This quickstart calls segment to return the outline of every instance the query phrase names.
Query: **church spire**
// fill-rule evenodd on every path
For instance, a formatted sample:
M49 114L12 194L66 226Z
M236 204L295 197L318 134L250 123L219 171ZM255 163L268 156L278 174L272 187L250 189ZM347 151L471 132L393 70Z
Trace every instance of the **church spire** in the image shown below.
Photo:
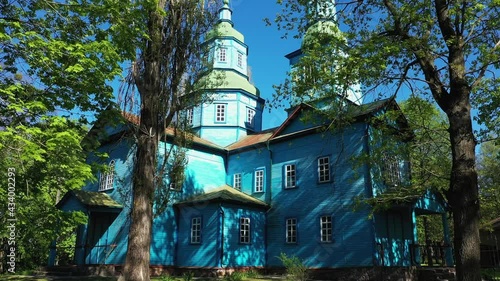
M304 56L307 50L313 50L318 47L324 49L324 46L329 45L335 49L330 50L338 52L338 54L343 55L342 46L346 44L347 40L339 28L336 15L335 0L309 0L306 9L307 16L309 23L302 40L301 49L300 49L285 56L290 60L292 68L297 64L301 57ZM358 105L362 104L361 86L357 83L349 87L344 93L339 93L339 96L345 97L345 98L353 103ZM310 95L307 102L316 101L320 98L314 91L310 91Z
M260 96L259 90L250 82L247 64L248 48L244 41L244 36L234 28L229 0L223 0L219 11L219 18L213 29L209 31L205 39L205 43L211 49L209 59L213 61L213 68L205 74L206 81L214 81L219 86L210 93L211 99L197 108L193 116L193 131L201 137L221 146L226 146L253 132L260 132L262 128L262 115L265 101ZM211 0L220 4L221 0Z
M224 21L228 22L232 25L233 25L232 18L231 20L232 12L232 11L229 6L229 0L223 0L223 5L219 11L219 22Z

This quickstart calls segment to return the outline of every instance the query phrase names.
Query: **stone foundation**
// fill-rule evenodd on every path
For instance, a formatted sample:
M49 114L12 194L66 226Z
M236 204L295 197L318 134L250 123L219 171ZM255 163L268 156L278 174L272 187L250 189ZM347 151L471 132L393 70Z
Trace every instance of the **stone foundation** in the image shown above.
M343 281L455 281L455 269L451 267L353 267L349 268L326 268L308 269L309 279L320 280ZM279 278L285 276L285 268L280 267L273 268L251 267L226 268L186 267L157 266L151 266L151 276L169 275L180 276L188 272L192 272L194 276L198 277L219 278L237 271L244 272L251 270L263 275L271 276ZM57 269L71 272L67 275L80 276L84 275L105 276L120 276L122 269L122 265L96 265L94 266L73 266L70 270L66 267L51 267L51 269Z
M417 281L417 269L414 267L353 267L349 268L327 268L309 269L308 272L310 278L316 280L346 281ZM275 268L277 269L268 269L268 274L285 274L285 269Z

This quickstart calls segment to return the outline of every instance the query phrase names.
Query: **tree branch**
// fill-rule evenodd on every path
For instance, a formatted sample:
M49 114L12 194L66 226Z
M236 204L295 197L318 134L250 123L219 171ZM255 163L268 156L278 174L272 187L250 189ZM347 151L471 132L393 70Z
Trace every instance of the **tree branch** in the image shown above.
M447 2L446 0L435 0L435 6L438 22L440 29L446 44L449 50L453 49L452 40L457 34L452 25L451 20L449 16Z
M478 76L471 85L471 89L475 87L480 83L486 72L488 67L489 66L495 62L491 62L487 64L484 64L480 69L479 75ZM493 51L495 51L500 45L500 39L495 45L492 50Z

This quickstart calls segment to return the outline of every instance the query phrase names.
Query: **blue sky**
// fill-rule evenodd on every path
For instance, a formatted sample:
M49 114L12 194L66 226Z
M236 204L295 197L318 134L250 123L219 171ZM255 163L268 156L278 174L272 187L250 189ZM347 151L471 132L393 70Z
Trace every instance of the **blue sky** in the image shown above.
M240 32L245 36L245 42L249 48L248 63L252 73L251 80L260 91L261 97L267 100L272 98L273 90L272 85L280 84L286 77L286 73L289 69L289 61L283 56L296 50L300 47L300 40L291 38L285 39L281 39L283 32L277 30L275 26L266 26L263 19L266 17L273 20L277 12L281 11L281 6L277 4L275 0L230 0L230 6L233 11L232 19L234 23L234 28ZM283 122L286 117L285 109L273 109L270 114L267 105L264 111L263 124L264 129L278 126Z

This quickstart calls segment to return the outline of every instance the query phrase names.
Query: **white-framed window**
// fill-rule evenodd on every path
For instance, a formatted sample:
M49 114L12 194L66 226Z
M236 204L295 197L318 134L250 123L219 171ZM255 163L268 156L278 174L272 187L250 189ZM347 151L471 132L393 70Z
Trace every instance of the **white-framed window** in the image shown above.
M328 243L332 242L332 217L330 216L321 216L320 219L320 241L323 242Z
M233 175L233 188L240 190L241 190L241 182L242 180L241 173L237 173Z
M252 108L247 108L247 115L246 122L247 122L249 126L253 127L254 125L255 110L251 109Z
M322 157L318 159L318 179L319 183L323 183L331 181L330 180L330 162L329 157Z
M192 244L197 244L201 243L201 236L202 218L200 217L193 217L191 221L191 238L190 240Z
M225 122L226 120L226 109L227 105L225 104L215 104L215 121L218 122Z
M285 187L286 189L291 188L295 188L296 186L296 165L294 164L287 164L289 165L285 165L285 172L284 170L285 176Z
M221 48L223 47L219 48L218 53L218 61L221 62L227 62L227 48Z
M240 233L239 235L240 239L240 243L247 244L251 243L250 242L250 218L245 217L241 217L240 220L240 227L239 231Z
M237 54L237 66L241 68L243 67L243 54L239 52Z
M100 175L99 187L99 191L103 191L113 189L114 182L115 166L115 160L111 160L108 165L108 170L105 172L101 172Z
M289 218L287 219L286 220L286 234L285 232L286 238L286 243L297 243L297 219L295 218Z
M402 181L402 169L400 166L400 161L398 157L393 155L385 154L384 156L383 154L382 165L382 174L384 182L387 186L395 187L396 186L401 185Z
M254 182L255 186L254 191L257 192L263 192L264 190L264 170L260 169L258 170L256 170L254 176Z
M186 110L186 121L188 125L193 125L193 120L194 112L193 108L190 108Z

